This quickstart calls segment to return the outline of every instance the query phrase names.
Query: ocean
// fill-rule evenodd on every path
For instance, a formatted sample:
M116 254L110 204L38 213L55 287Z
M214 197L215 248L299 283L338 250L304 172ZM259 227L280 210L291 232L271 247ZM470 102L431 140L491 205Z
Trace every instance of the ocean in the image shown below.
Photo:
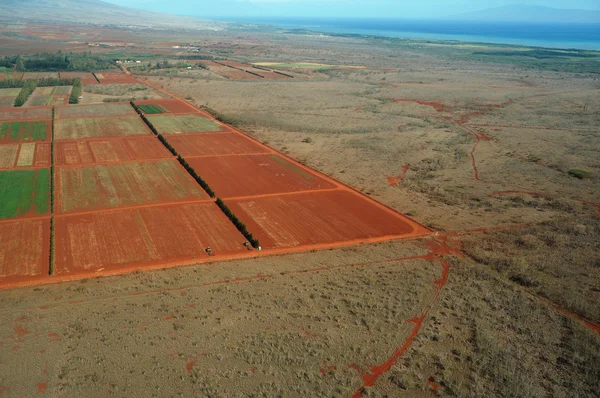
M231 18L229 22L236 22L256 24L264 24L286 29L304 29L317 32L343 34L356 34L400 38L428 39L439 40L455 40L467 42L519 45L563 49L600 50L600 24L588 23L577 24L571 23L525 23L456 21L434 20L427 21L407 20L373 19L307 19L285 18Z

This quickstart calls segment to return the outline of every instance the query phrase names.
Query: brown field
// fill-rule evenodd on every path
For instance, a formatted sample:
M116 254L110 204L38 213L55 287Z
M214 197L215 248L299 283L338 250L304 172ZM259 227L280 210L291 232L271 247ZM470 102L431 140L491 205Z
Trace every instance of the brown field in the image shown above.
M16 98L16 96L13 97L9 96L3 96L1 97L0 98L0 108L7 108L12 107Z
M185 134L200 133L224 131L225 128L212 120L202 116L194 114L180 115L167 115L162 114L158 115L147 115L148 119L154 126L160 134Z
M90 140L78 142L58 142L55 149L56 153L55 161L57 166L81 165L139 160L149 160L167 158L172 156L164 146L154 137L150 136L146 137Z
M21 281L34 279L48 274L49 262L50 220L46 219L30 219L0 222L0 255L0 286L4 287Z
M56 262L61 265L57 270L58 275L83 273L92 274L98 270L113 271L120 269L142 268L147 266L183 263L209 257L205 250L209 246L216 256L248 252L243 245L245 239L234 227L214 203L196 203L182 205L150 207L128 210L103 212L86 215L58 217L56 227ZM118 242L128 242L122 246Z
M130 76L125 74L119 73L107 73L104 72L100 73L96 73L96 75L100 81L100 84L133 84L137 83L137 80Z
M59 78L59 74L56 72L25 72L23 78L25 80L30 80L28 79L37 80L47 78Z
M178 99L162 99L160 100L149 100L135 101L136 105L153 105L161 107L166 110L170 113L175 114L179 114L196 113L199 111L193 107Z
M212 157L190 158L188 162L208 183L218 196L224 198L262 195L280 193L314 190L335 189L336 185L320 177L306 169L294 164L275 154L260 155L218 156Z
M75 167L61 167L57 169L55 194L57 206L57 212L61 214L86 211L175 202L206 200L207 196L196 183L175 160L160 160L156 161L133 162Z
M331 244L350 241L375 241L380 238L420 236L428 233L426 229L406 218L387 209L374 204L358 194L343 190L326 192L306 193L225 201L232 210L260 240L262 246L267 249L288 247L293 248L305 246L317 248Z
M55 122L55 139L60 140L90 138L113 137L147 135L152 133L138 116L132 116L131 117L103 118L58 119Z
M176 150L182 156L187 157L234 154L266 153L270 151L269 149L256 143L240 134L234 133L219 133L217 134L205 134L183 135L179 136L175 135L169 137L168 141Z
M24 144L0 145L0 169L22 168L33 167L49 167L51 164L51 143L22 143Z
M373 243L383 234L408 232L409 220L396 213L380 218L388 209L342 187L326 192L293 193L224 200L261 241L264 251L240 249L237 234L219 242L235 245L215 250L218 263L209 265L206 235L229 236L205 229L203 211L189 218L182 204L155 204L55 216L61 255L74 262L67 271L41 280L64 283L0 291L0 390L3 396L174 396L535 397L596 397L600 375L600 279L597 255L600 251L599 102L596 60L584 58L536 60L520 48L424 41L263 32L215 30L207 33L75 27L34 32L73 35L94 31L98 36L72 39L122 46L135 42L127 51L158 54L153 63L188 53L171 47L196 42L204 55L239 63L288 63L292 74L308 78L227 80L211 70L166 68L143 75L158 92L209 107L250 136L408 216L432 230L427 236ZM16 39L1 34L20 30L0 25L1 54L19 54L25 44L31 52L64 50L114 52L116 48ZM255 177L263 174L250 169L235 173L229 184L264 184ZM138 269L137 262L149 268L199 262L193 265L105 278L93 278ZM117 203L121 196L90 190L90 194ZM203 142L183 138L195 151L205 151ZM519 50L519 57L476 55ZM85 100L102 101L106 94L84 94ZM210 165L197 174L224 172ZM204 197L192 207L215 205ZM325 65L300 70L302 62ZM287 244L305 251L290 254Z
M28 120L51 119L52 116L51 111L52 113L51 107L41 107L37 108L6 108L0 109L0 120L4 121L21 120Z
M135 110L127 103L118 103L114 104L83 105L74 105L60 106L56 107L56 118L64 119L69 118L94 117L125 116L132 116L136 114Z
M93 74L88 72L60 72L59 74L61 79L62 78L69 79L80 78L82 82L83 86L88 85L98 84L98 82L95 78Z
M12 168L15 163L19 149L19 144L15 144L11 145L0 145L0 168L5 169Z

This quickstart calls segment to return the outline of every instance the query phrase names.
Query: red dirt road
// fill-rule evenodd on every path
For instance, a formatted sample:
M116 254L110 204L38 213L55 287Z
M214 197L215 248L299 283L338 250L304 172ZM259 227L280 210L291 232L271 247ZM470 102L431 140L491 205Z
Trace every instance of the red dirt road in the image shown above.
M171 153L153 136L139 136L141 137L106 139L91 140L81 141L60 141L55 144L55 162L57 166L83 165L138 160L150 160L168 158L172 157Z
M261 195L312 190L334 189L336 185L320 177L304 168L299 167L285 159L274 154L260 155L223 156L196 158L190 158L188 162L208 183L218 196L225 198Z
M402 237L411 237L428 234L428 230L414 222L386 208L378 206L358 194L342 190L334 190L325 192L316 192L233 200L227 200L226 203L232 210L260 240L262 247L266 249L305 246L311 245L317 248L321 245L358 241L374 241Z
M48 275L49 268L50 218L34 218L3 222L0 222L0 264L0 287L6 284L17 283L25 281L32 281L39 277Z
M269 149L237 133L217 133L213 134L205 134L183 135L178 136L174 135L169 136L167 140L177 151L181 156L186 157L217 155L242 154L263 153L271 153Z
M243 245L245 239L236 229L215 204L211 202L138 208L56 218L55 232L56 256L56 271L57 275L82 273L93 274L105 270L125 269L129 271L151 265L200 261L208 257L205 249L210 246L217 260L220 255L249 252Z

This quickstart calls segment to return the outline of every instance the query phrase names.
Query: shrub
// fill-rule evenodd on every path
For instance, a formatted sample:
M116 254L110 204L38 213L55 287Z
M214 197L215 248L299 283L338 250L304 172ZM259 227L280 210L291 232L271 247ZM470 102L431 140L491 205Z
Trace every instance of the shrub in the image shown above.
M578 169L572 169L568 171L568 174L579 179L582 179L591 178L591 174L590 172Z
M14 105L16 107L20 107L24 105L28 98L33 92L37 86L37 82L33 80L27 80L19 94L15 100Z
M82 90L82 83L80 79L76 79L73 83L73 88L72 88L69 100L69 104L78 104L79 102L79 97L81 96Z

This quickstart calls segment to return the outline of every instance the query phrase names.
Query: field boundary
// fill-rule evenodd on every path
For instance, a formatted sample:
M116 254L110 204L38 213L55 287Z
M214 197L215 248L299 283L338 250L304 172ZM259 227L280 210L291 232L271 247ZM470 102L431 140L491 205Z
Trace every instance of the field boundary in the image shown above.
M55 204L54 199L55 170L55 153L54 126L55 112L56 108L54 106L52 109L52 118L51 141L51 156L50 179L50 210L51 214L50 223L50 232L49 263L49 276L53 275L54 271L54 208Z

